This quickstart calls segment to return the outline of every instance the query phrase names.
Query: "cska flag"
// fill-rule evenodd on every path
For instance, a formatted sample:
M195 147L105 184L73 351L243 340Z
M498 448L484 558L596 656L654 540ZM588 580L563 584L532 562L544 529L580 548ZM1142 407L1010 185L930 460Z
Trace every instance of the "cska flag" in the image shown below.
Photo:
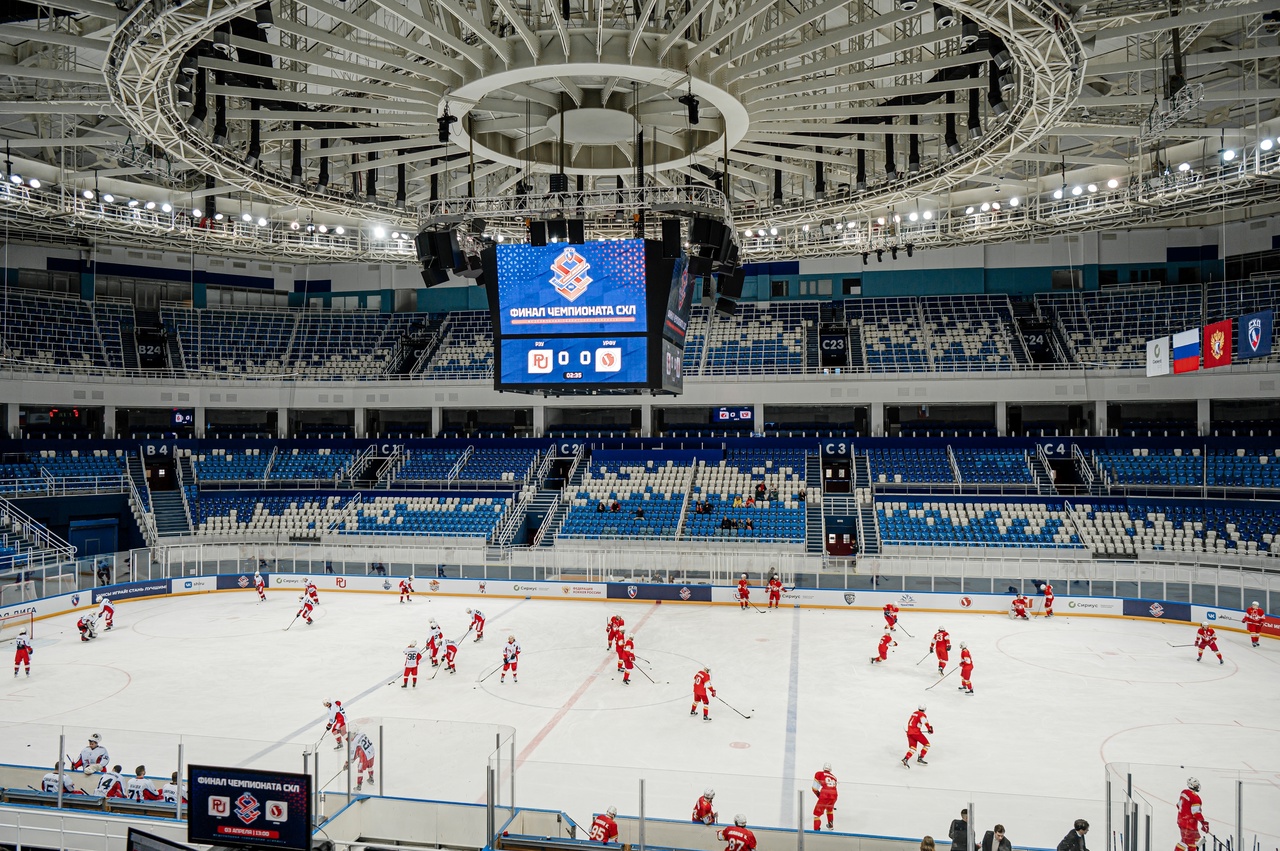
M1206 326L1204 330L1203 341L1203 368L1207 369L1230 365L1232 361L1232 350L1233 336L1232 321L1228 319Z

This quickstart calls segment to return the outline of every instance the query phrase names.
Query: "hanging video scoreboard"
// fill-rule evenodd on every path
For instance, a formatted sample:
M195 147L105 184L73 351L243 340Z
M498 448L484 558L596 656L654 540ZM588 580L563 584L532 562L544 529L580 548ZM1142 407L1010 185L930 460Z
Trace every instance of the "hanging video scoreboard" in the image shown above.
M635 239L576 244L556 243L544 246L502 244L490 247L482 255L494 332L495 389L545 393L606 389L660 390L672 393L683 392L683 333L691 306L690 285L673 306L673 292L679 290L680 261L663 259L660 242ZM682 333L663 332L673 323ZM683 318L678 314L683 300Z

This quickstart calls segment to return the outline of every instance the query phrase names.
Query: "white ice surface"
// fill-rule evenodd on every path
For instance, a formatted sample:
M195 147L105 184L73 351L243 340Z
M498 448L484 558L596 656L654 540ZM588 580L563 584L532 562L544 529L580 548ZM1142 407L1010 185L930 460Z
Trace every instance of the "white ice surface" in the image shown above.
M1280 643L1268 640L1255 651L1242 634L1220 633L1225 665L1188 647L1195 628L1150 622L1068 617L1017 623L1000 616L904 613L900 645L881 667L868 664L883 624L878 612L786 609L761 613L729 607L426 597L401 605L394 594L326 593L314 624L285 628L296 610L294 594L276 591L261 605L250 591L119 602L115 629L89 644L79 642L72 615L38 622L33 677L0 678L0 762L48 766L56 756L58 727L66 728L68 752L78 753L91 730L102 731L113 760L163 776L173 769L180 738L187 763L241 764L300 771L303 750L322 736L325 698L342 698L355 720L372 733L381 723L384 794L477 802L483 795L485 767L497 740L515 729L516 804L564 810L581 824L612 803L624 814L638 812L638 780L646 779L648 816L684 820L704 787L713 786L722 821L741 811L755 825L796 825L796 795L826 761L841 780L836 828L850 832L943 837L961 807L973 802L980 830L1002 821L1016 847L1053 847L1078 816L1091 820L1090 848L1105 850L1104 763L1133 763L1134 789L1152 806L1155 850L1170 851L1177 840L1172 807L1189 773L1204 781L1205 814L1221 839L1234 832L1235 771L1244 772L1244 844L1270 851L1280 845ZM418 688L400 689L401 651L411 638L423 643L428 616L437 618L448 636L464 634L467 607L479 605L489 617L484 641L462 643L456 676L423 665ZM932 657L917 665L940 621L953 636L952 666L966 640L976 661L974 697L959 693L957 673L937 685ZM616 610L636 632L637 654L650 662L624 686L605 647L604 622ZM922 701L936 730L926 766L902 767L905 721ZM710 664L719 696L752 718L744 719L714 699L710 724L689 716L692 677L702 664ZM518 685L489 675L510 632L524 647ZM322 781L340 769L330 739L319 746ZM501 756L503 803L509 802L509 748Z

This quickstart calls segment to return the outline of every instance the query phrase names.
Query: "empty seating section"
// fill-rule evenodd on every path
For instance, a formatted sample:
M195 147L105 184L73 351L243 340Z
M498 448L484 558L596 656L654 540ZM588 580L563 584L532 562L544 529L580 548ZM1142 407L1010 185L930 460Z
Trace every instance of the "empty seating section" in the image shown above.
M749 374L791 374L804 372L806 335L812 328L817 317L816 305L812 303L794 303L757 304L745 302L739 304L737 313L731 318L715 315L708 320L704 375Z
M511 449L491 449L473 452L460 471L457 478L464 481L523 481L540 454L536 448L513 448Z
M574 495L557 538L661 538L674 539L692 472L690 468L670 461L650 467L646 463L615 466L600 465L594 462ZM605 511L597 510L603 502ZM618 511L610 510L616 502ZM636 517L638 511L644 512L642 517Z
M96 331L90 304L79 299L59 297L6 288L0 295L0 315L3 331L0 335L0 356L7 359L34 363L42 367L122 368L122 355L117 359L109 361Z
M708 511L699 514L692 505L687 509L683 537L691 539L721 537L787 542L803 542L805 538L805 505L799 495L804 489L805 452L801 451L759 453L746 450L730 450L724 461L710 462L699 459L690 500L707 503Z
M1202 484L1204 463L1199 449L1168 449L1162 451L1136 447L1128 451L1118 450L1107 450L1096 454L1097 467L1114 483L1120 485L1198 486Z
M1187 553L1266 555L1280 549L1280 507L1264 503L1134 500L1088 503L1073 506L1073 519L1081 531L1083 541L1096 554L1130 558L1139 552L1156 551Z
M426 374L432 378L482 378L491 376L493 368L493 347L492 326L489 314L483 311L461 311L450 314L441 331L441 342L426 368Z
M412 321L418 318L415 314L383 314L371 312L305 312L300 315L289 358L289 370L316 376L343 378L378 375L386 372L397 342L407 331Z
M1269 454L1251 453L1243 448L1230 453L1211 453L1207 459L1207 484L1212 487L1251 488L1280 488L1280 450L1274 450Z
M1019 359L1014 356L1018 343L1009 336L1014 324L1011 309L1006 296L971 295L921 298L920 305L929 338L929 348L935 368L940 371L965 370L1005 370L1014 368Z
M202 492L193 510L197 534L221 535L239 533L281 534L316 537L342 518L346 506L354 495L266 494L235 492Z
M876 502L876 519L882 543L889 545L959 545L989 547L1042 547L1079 548L1082 540L1070 530L1063 502L1018 502L958 501L948 502L898 500Z
M1247 314L1274 308L1280 304L1280 278L1271 280L1258 280L1245 283L1239 281L1206 284L1206 318L1209 323L1228 318L1237 318ZM1273 322L1272 354L1262 360L1280 360L1280 342L1276 340L1277 329Z
M288 354L300 311L262 308L251 310L216 309L198 310L167 306L162 309L162 318L166 326L177 333L186 370L255 375L279 375L289 372Z
M94 321L103 349L105 362L110 368L123 369L125 365L123 352L122 335L133 332L135 319L132 302L100 299L93 302L93 313Z
M407 453L407 459L395 475L396 480L418 481L445 480L462 455L462 450L454 449L431 450L425 449L409 449Z
M124 475L126 462L123 453L119 456L113 451L102 449L82 451L74 450L61 452L54 450L41 450L36 457L32 457L32 462L39 470L59 479L75 478L116 477Z
M304 480L333 480L348 467L356 453L329 448L311 449L300 449L296 447L287 452L277 452L271 463L267 476L271 480L299 481Z
M699 374L706 348L708 325L710 321L709 316L709 308L700 304L695 304L691 310L689 323L686 334L683 363L684 376L691 376Z
M509 499L498 497L465 497L405 496L366 497L339 528L340 534L406 534L436 536L489 538L510 503Z
M872 481L878 483L952 483L955 479L945 447L929 447L905 446L886 448L872 447L867 451Z
M1025 450L1019 449L999 449L960 447L952 450L962 482L968 484L1034 484Z
M1073 360L1115 366L1140 367L1146 365L1146 340L1201 326L1201 289L1199 285L1160 285L1116 288L1085 293L1037 295L1036 300L1055 314L1072 350Z
M260 448L246 448L239 451L222 448L214 448L203 454L192 457L192 465L197 481L241 481L264 480L266 473L266 469L271 457L271 451L264 451Z
M860 311L865 364L871 372L926 371L931 367L928 342L916 298L873 298L861 300L858 304Z

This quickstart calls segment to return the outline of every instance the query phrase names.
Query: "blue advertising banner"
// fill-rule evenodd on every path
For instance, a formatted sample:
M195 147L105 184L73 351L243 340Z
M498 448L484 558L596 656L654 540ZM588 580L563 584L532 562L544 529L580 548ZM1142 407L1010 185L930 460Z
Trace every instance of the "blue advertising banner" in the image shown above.
M648 584L607 583L607 598L612 599L625 599L711 602L713 589L709 586Z
M502 334L644 334L648 324L645 309L644 239L625 239L608 242L591 242L584 245L555 244L542 246L506 244L497 246L499 323Z
M1272 350L1273 320L1273 310L1269 309L1239 317L1236 356L1239 360L1270 355Z
M1190 604L1164 601L1125 599L1123 603L1123 612L1124 616L1172 620L1191 622L1191 609Z
M92 594L92 602L97 604L103 596L109 596L113 601L125 599L164 595L171 593L171 580L167 579L124 583L93 589Z
M501 340L499 353L500 381L501 385L559 385L577 383L588 385L612 384L625 385L644 385L647 374L647 339L642 337L575 339L560 338L542 339L508 338Z
M252 571L234 575L217 575L217 590L252 589L254 584L253 575ZM268 587L271 587L271 578L270 574L264 572L262 575Z
M195 765L189 765L189 784L188 843L293 851L310 851L311 813L310 776L301 774Z

